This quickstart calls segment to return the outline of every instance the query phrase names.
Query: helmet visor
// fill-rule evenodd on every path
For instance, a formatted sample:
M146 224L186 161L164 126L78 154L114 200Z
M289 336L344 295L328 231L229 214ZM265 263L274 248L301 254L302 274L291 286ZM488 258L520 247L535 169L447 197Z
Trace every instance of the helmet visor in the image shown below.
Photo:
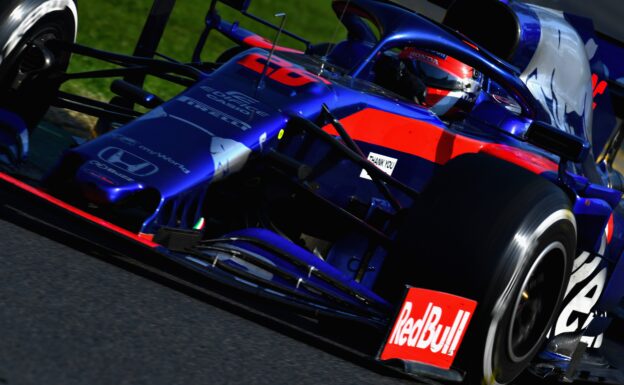
M407 63L412 72L422 80L429 87L455 91L459 91L464 90L464 82L461 78L446 71L437 66L418 60L411 60Z

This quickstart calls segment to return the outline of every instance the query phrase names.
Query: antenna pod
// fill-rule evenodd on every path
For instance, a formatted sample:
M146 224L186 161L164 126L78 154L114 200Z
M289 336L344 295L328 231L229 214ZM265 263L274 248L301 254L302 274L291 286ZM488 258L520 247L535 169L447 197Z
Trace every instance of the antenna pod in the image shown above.
M264 88L264 80L266 76L270 62L274 53L278 40L283 30L287 16L286 13L282 12L274 15L276 17L282 18L281 19L280 25L275 38L268 57L265 64L261 75L258 82L257 88L255 93Z

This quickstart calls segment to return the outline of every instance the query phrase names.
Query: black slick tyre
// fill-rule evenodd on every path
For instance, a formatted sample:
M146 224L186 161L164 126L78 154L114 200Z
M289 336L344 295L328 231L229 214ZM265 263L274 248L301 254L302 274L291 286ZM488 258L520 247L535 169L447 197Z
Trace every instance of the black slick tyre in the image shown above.
M466 384L508 384L524 370L541 347L560 307L569 278L576 247L576 222L571 210L569 198L560 188L543 178L505 161L481 154L472 154L459 157L451 161L436 174L418 202L410 210L380 276L377 289L387 297L399 301L405 284L449 293L475 300L478 304L462 344L452 366L467 371Z
M0 64L0 107L7 109L20 115L30 129L34 128L45 113L55 97L61 84L58 76L54 76L68 69L70 53L53 50L48 42L54 40L73 42L75 32L74 19L70 11L55 11L43 17L38 21L27 31L7 57Z

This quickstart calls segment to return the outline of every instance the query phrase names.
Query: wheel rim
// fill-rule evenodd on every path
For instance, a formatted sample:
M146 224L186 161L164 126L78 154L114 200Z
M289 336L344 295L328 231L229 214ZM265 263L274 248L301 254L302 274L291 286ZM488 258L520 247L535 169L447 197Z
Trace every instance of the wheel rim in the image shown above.
M47 42L55 39L59 40L67 38L62 25L52 21L38 27L34 27L32 35L24 38L16 47L0 69L1 80L0 85L0 106L12 111L22 117L29 129L34 129L46 110L60 85L59 81L53 76L53 72L66 67L69 55L63 53L59 55L46 46Z
M41 31L35 36L19 48L20 51L11 71L11 77L16 79L20 77L24 77L24 81L27 73L39 70L47 65L49 67L55 63L49 63L49 59L44 56L43 51L38 47L43 47L48 41L62 38L60 33L55 27L50 27ZM11 84L11 87L15 87L15 84Z
M52 40L57 38L54 33L49 32L43 34L32 41L28 44L23 53L20 57L18 64L21 71L27 72L39 69L40 68L45 65L45 58L42 54L41 50L35 48L35 44L45 44L45 42Z
M566 264L566 250L560 242L555 242L546 247L535 260L518 293L513 308L508 336L508 352L512 361L519 362L527 358L534 350L544 334L553 316L558 299L563 289L564 275Z

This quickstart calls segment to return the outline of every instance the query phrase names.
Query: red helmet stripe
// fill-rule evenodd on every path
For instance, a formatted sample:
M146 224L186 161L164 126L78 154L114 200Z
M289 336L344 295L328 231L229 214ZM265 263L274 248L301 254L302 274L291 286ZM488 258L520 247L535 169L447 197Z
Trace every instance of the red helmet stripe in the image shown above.
M474 71L471 67L447 55L443 58L435 54L424 51L418 50L412 47L408 47L401 52L399 56L402 59L408 59L417 60L421 62L435 66L447 72L456 77L463 79L470 79L473 77Z

